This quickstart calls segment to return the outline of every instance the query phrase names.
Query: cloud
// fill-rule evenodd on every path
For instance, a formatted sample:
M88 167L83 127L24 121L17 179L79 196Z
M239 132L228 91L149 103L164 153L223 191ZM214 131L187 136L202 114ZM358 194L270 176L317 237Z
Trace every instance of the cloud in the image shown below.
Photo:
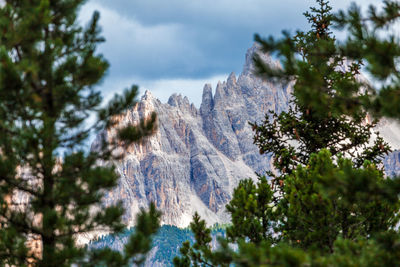
M133 19L128 19L114 11L99 5L90 3L85 6L81 16L82 20L87 20L89 16L94 10L98 10L101 15L100 24L103 30L103 35L106 39L105 43L100 45L99 49L111 63L111 71L113 76L125 77L130 76L138 76L148 78L156 78L174 76L174 73L180 73L185 76L192 71L194 71L195 62L199 61L203 58L199 50L184 38L185 34L181 26L177 24L144 25Z
M110 61L112 66L112 75L126 76L135 75L149 79L170 78L202 78L232 71L240 72L246 50L252 45L254 32L258 32L266 34L272 32L279 33L282 28L300 24L293 20L295 14L301 17L301 13L285 7L286 11L285 18L278 16L274 9L268 7L265 0L250 0L244 5L245 1L212 1L208 0L200 1L126 1L122 0L110 1L94 0L85 5L82 13L89 14L94 10L99 10L101 14L101 24L107 41L100 49ZM289 0L293 5L299 1Z
M253 30L263 28L267 29L270 34L278 33L283 29L295 29L307 24L302 13L315 4L314 0L299 1L299 0L231 0L167 0L136 1L128 0L93 0L94 3L98 3L105 7L109 8L126 17L135 19L146 25L155 25L169 23L176 23L198 27L225 29L233 28L237 30L244 29ZM334 9L346 8L354 1L342 0L330 1ZM382 0L357 0L355 2L364 6L371 4L382 4Z
M127 0L91 0L83 8L81 17L88 19L93 10L99 10L101 14L100 22L103 28L103 33L107 41L100 49L110 61L112 66L111 72L113 76L125 77L134 75L149 79L184 78L202 78L232 71L240 72L245 51L252 44L254 33L259 33L263 36L274 35L278 36L283 29L288 29L292 32L299 28L305 30L308 26L302 14L315 1L281 0L246 0L168 0L137 1ZM349 2L344 0L332 1L332 5L343 8L348 6ZM381 2L377 0L358 0L364 4Z
M151 24L141 23L133 17L129 18L121 15L114 10L107 8L96 3L88 3L83 9L80 16L82 21L88 21L94 10L98 10L101 14L100 24L107 42L99 46L99 51L104 54L111 64L110 76L123 78L133 76L149 79L184 78L202 78L220 74L233 70L240 71L246 49L252 45L252 35L243 38L245 45L240 45L241 41L237 41L230 43L233 39L226 34L222 33L217 30L204 27L193 28L188 25L172 22L161 24Z
M165 1L161 0L143 1L139 1L121 0L117 1L101 0L95 0L96 3L100 3L108 8L112 9L125 16L134 18L148 25L162 24L167 23L178 23L209 27L210 26L218 28L253 28L260 25L260 23L269 22L280 19L284 26L287 22L283 21L282 14L284 14L286 21L290 21L302 14L298 10L304 10L308 5L307 1L290 0L280 1L252 0L243 1L235 0L195 0L191 1L179 0L173 0ZM263 23L263 26L269 26Z

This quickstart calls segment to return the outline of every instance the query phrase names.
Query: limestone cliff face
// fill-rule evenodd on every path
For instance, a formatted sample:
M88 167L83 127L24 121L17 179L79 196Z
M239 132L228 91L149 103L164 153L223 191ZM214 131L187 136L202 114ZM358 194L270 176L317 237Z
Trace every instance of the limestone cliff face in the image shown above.
M233 190L241 179L255 176L255 172L262 173L271 168L271 159L267 156L261 156L253 142L253 133L248 123L263 120L268 110L281 111L287 109L293 84L270 83L255 76L252 58L258 47L254 46L247 51L243 72L237 77L232 72L226 81L217 84L214 95L210 84L204 86L201 105L199 109L189 102L188 98L173 94L166 103L162 103L148 92L144 94L140 103L118 118L121 125L138 123L140 119L149 116L154 110L158 115L158 130L155 135L143 142L127 147L121 147L126 153L126 157L116 164L121 177L118 187L107 195L105 199L106 205L122 200L126 209L125 222L132 224L135 214L143 207L147 207L151 201L163 212L162 222L182 227L188 225L195 210L210 224L227 222L229 219L225 211L225 205L229 202ZM395 122L384 120L377 127L383 137L396 149L400 149L400 126ZM399 153L394 153L385 159L385 164L388 174L400 173ZM98 135L92 146L94 149L104 137L108 139L115 135L115 129ZM279 63L274 61L266 55L262 55L264 61L279 67Z
M282 111L286 109L291 89L291 84L274 84L264 81L253 75L252 57L258 48L254 46L248 50L243 71L237 79L233 72L226 81L218 83L214 95L210 84L204 86L201 106L198 110L187 98L174 93L165 104L152 96L150 92L146 92L138 105L129 110L119 118L121 124L134 124L154 110L158 115L158 129L155 135L143 142L124 149L127 153L126 157L116 164L121 177L118 187L106 196L105 203L113 203L122 200L127 211L124 219L132 224L134 216L141 207L147 207L152 200L163 213L162 222L179 226L187 226L195 210L210 223L223 222L229 220L224 209L231 197L231 193L241 179L255 176L255 172L261 173L270 168L270 157L259 155L257 147L252 143L252 131L248 122L261 121L268 110ZM112 131L99 134L92 146L95 147L102 138L108 138L115 133ZM275 63L267 56L264 56L265 60Z

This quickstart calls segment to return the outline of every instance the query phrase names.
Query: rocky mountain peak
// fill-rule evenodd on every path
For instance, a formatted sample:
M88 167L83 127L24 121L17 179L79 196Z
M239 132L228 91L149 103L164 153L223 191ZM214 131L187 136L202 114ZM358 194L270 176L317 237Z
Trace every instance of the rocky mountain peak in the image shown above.
M235 73L233 72L232 71L228 77L227 81L227 85L228 87L232 87L236 86L237 83Z
M150 101L154 99L154 97L152 93L148 90L146 90L144 94L141 98L141 101Z
M158 115L158 130L154 135L139 144L135 144L128 148L120 148L127 152L127 156L116 164L121 178L117 187L105 196L105 205L122 201L127 212L124 218L126 222L132 224L136 213L143 207L147 207L151 201L163 212L162 223L186 227L191 220L193 213L197 212L209 223L223 223L229 220L225 207L231 198L232 192L242 178L255 178L255 172L263 174L272 168L272 161L270 155L260 155L252 140L253 132L248 122L260 122L269 110L280 112L287 109L293 84L271 83L253 74L254 67L252 61L253 54L259 53L259 45L254 45L247 52L245 65L237 80L235 74L231 73L226 82L219 82L213 96L211 84L206 84L203 89L202 102L199 110L182 95L173 94L165 105L146 91L140 103L122 115L120 122L134 124L154 110ZM278 67L280 64L267 55L260 54L266 62ZM111 130L99 134L96 140L106 139L116 131ZM384 126L388 135L395 136L399 129ZM400 157L392 157L388 164L397 164ZM97 147L95 141L92 147Z
M178 94L174 93L174 94L170 96L168 100L168 104L175 107L186 108L190 106L190 104L188 99L186 96L184 97L180 94Z
M218 105L219 102L223 101L224 95L224 87L227 85L223 83L222 84L219 80L216 87L216 89L214 97L214 101L215 105Z
M259 43L253 43L252 47L249 48L246 53L245 62L242 74L248 75L250 74L254 74L255 69L255 65L254 64L253 59L256 55L260 56L263 61L264 62L274 67L276 67L280 68L281 66L279 61L278 60L274 60L269 54L263 53L260 51L261 47Z
M179 109L184 112L188 112L193 115L195 115L198 111L196 107L195 107L193 103L191 104L189 101L188 97L186 96L183 97L181 94L174 94L170 96L167 103L171 106Z
M158 130L154 135L139 144L135 144L128 148L120 148L127 152L126 157L117 163L117 169L121 176L118 187L105 197L105 204L122 200L127 211L124 218L129 223L133 223L132 219L139 210L153 201L164 214L162 222L179 226L187 226L195 210L211 224L218 222L222 223L229 220L225 207L231 198L232 192L242 178L255 177L255 172L262 173L271 168L271 160L269 156L259 155L257 147L253 143L252 138L253 134L248 122L260 121L269 109L286 110L289 90L281 90L285 86L268 84L252 73L251 55L257 52L259 47L253 46L247 53L245 67L237 80L235 73L231 73L226 81L217 83L214 96L211 84L206 84L203 89L202 101L199 111L187 98L174 93L164 105L147 90L138 104L123 115L120 121L125 124L134 124L154 110L158 115ZM115 131L111 129L105 133L99 134L98 139L114 135Z
M205 84L203 88L202 100L200 108L200 112L201 114L205 114L211 111L213 107L213 100L212 89L211 84Z

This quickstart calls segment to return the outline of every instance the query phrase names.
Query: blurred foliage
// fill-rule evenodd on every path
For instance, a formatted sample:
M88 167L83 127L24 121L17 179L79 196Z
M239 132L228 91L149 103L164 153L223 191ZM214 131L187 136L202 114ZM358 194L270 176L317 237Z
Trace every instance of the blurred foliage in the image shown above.
M118 126L117 116L136 103L138 87L134 85L121 96L117 95L106 105L102 105L102 97L95 87L107 71L109 63L96 50L97 45L103 41L98 25L99 13L95 12L86 27L80 27L76 17L85 0L4 0L0 8L0 240L0 266L68 266L72 264L89 265L91 261L100 263L104 261L109 266L119 266L132 261L139 263L143 261L143 255L150 249L151 237L158 228L159 214L153 206L138 217L138 231L131 239L123 255L104 250L89 254L85 247L75 245L76 236L94 231L120 232L124 227L121 218L123 211L121 204L104 207L101 202L105 192L117 185L118 177L111 162L121 156L114 151L121 142L128 145L152 134L156 126L156 115L144 120L138 125L119 128L117 138L99 141L97 147L88 153L85 148L90 134ZM98 116L92 125L86 119L91 115ZM98 163L109 163L104 167Z

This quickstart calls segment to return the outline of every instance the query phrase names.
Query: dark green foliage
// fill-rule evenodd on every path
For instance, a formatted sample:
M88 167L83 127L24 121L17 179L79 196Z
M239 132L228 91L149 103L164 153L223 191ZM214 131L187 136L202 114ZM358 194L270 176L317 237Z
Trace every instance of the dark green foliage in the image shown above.
M382 11L378 11L376 7L370 6L366 14L362 14L361 8L354 4L346 11L341 11L334 15L324 16L323 12L331 10L327 1L317 1L323 7L320 12L314 15L306 14L314 29L312 35L298 34L293 38L288 34L281 40L277 41L272 38L263 41L259 36L255 37L262 43L264 51L276 53L283 61L283 70L272 70L258 59L257 63L261 71L269 77L290 79L297 78L302 84L301 90L295 89L295 96L306 106L312 106L315 111L322 115L327 113L338 114L345 114L356 117L364 110L377 117L384 116L396 118L400 117L399 101L400 83L397 63L400 56L399 38L394 25L400 19L400 5L398 1L390 0L384 0ZM331 85L335 90L334 95L328 90L321 90L321 83L324 77L329 77L330 69L342 61L344 58L349 64L348 71L343 71L343 76L338 79L338 83ZM331 25L347 34L345 39L339 42L330 37L329 30L321 31L323 24L326 30ZM372 79L372 83L352 78L360 72L362 66L362 71L367 72ZM360 88L364 88L364 93L360 93Z
M205 220L201 220L199 215L196 212L193 217L193 221L190 225L190 229L191 229L194 235L195 242L192 245L189 240L182 243L180 250L182 257L175 257L173 261L174 266L184 267L185 266L212 266L216 265L223 266L228 266L232 260L230 255L225 252L216 252L212 251L212 240L211 229L207 228ZM220 244L224 249L231 250L227 247L228 243L219 235Z
M154 261L161 262L166 266L172 266L173 259L179 252L179 248L181 244L187 240L193 241L193 236L192 232L188 229L181 229L177 227L168 225L163 225L158 232L154 238L153 247L156 247L157 249L154 259Z
M204 266L208 264L205 260L209 258L211 254L211 243L212 239L211 234L211 230L206 227L206 222L200 219L200 216L196 213L193 217L193 221L190 226L195 238L195 242L191 247L190 241L185 241L182 245L180 251L184 257L174 259L174 266L189 266L191 262L195 266Z
M253 243L257 244L265 240L273 240L272 233L273 221L271 220L274 216L272 201L273 193L265 177L260 177L260 180L258 184L254 184L252 180L248 179L242 180L234 191L232 199L226 207L228 212L231 214L232 226L227 228L227 236L233 241L242 238L246 238Z
M252 202L242 198L242 203L236 193L244 187L250 189L252 193L245 196L250 198L262 194L270 195L271 191L267 182L260 182L257 187L249 181L243 182L236 190L232 202L240 202L243 206L237 205L235 209L229 208L232 216L244 214L241 220L232 219L232 226L227 228L228 239L219 239L219 249L212 250L210 246L209 229L204 227L205 222L196 217L191 225L192 230L197 232L195 245L190 246L189 242L183 244L181 251L182 257L174 260L175 266L186 266L190 264L194 266L227 266L232 264L238 266L307 266L312 263L318 266L367 266L363 263L373 264L375 262L393 262L400 260L400 255L396 251L399 245L399 233L394 230L399 221L400 195L400 178L384 179L383 172L367 161L362 168L354 167L351 160L340 158L334 164L329 151L323 150L318 154L313 154L308 165L304 167L300 165L285 179L284 195L276 204L270 198L263 202ZM257 219L260 223L264 220L274 227L254 231ZM254 212L246 213L248 203L252 205L265 205ZM264 209L267 215L263 218L261 214ZM232 244L237 244L237 249L232 249ZM375 257L379 257L381 261L376 261ZM348 247L351 251L343 251ZM354 257L360 253L361 257ZM270 233L273 229L275 234Z
M158 220L161 216L160 212L156 210L154 204L151 204L148 214L143 209L141 212L141 216L139 214L136 226L136 230L134 234L130 236L129 240L126 246L125 245L124 255L129 257L134 256L136 257L129 262L138 265L142 264L145 260L146 253L151 250L152 246L152 240L149 238L157 232L159 227L159 220ZM157 218L157 220L154 219Z
M325 254L315 250L310 250L306 251L283 242L281 242L275 246L271 246L270 244L263 242L258 245L244 242L239 243L238 252L226 252L234 257L230 266L285 266L289 267L296 266L335 266L339 267L348 266L399 266L399 244L400 238L399 234L390 232L378 235L371 239L360 238L355 241L340 238L335 241L332 254ZM220 266L219 263L213 266Z
M185 244L181 251L182 257L174 262L182 260L193 265L202 261L203 266L399 266L400 259L398 230L400 201L400 178L385 178L381 164L382 157L390 151L389 145L378 136L373 143L371 130L376 121L370 124L363 122L372 104L380 101L381 97L371 98L368 84L357 79L366 53L359 57L348 57L351 46L347 50L333 37L330 29L333 23L342 27L347 26L351 29L350 36L366 33L364 29L357 33L358 12L353 5L348 14L341 13L337 16L331 15L328 1L317 0L317 7L304 14L312 26L309 32L298 32L293 37L285 32L282 40L256 38L264 52L276 53L282 62L282 69L273 69L258 58L254 59L260 74L266 78L284 80L295 83L290 109L286 112L268 114L262 124L252 124L255 131L254 141L260 147L260 153L271 153L274 157L275 172L269 172L272 181L260 176L257 184L249 179L242 181L234 191L233 197L227 208L231 215L232 225L227 228L227 239L220 239L220 248L209 251L210 243L203 243L199 248ZM398 5L385 0L386 10L378 16L372 7L369 14L380 28L397 18L400 10ZM370 40L360 51L370 51L366 60L382 63L380 46L375 55L374 41ZM190 227L202 231L199 236L208 234L203 222L197 218ZM396 49L383 45L381 38L375 42L390 50L388 61L396 60ZM376 75L387 78L388 68L371 70ZM374 110L379 115L386 114L383 105ZM391 86L396 84L397 78L392 80ZM392 78L398 75L392 72Z
M0 238L0 265L10 265L23 266L29 263L39 266L69 266L73 263L89 259L85 248L76 246L75 239L77 235L97 230L121 231L124 226L121 221L122 205L103 207L100 202L105 192L116 186L118 177L112 166L102 167L97 163L110 161L118 156L112 153L118 141L129 144L153 133L156 119L155 115L136 126L120 129L120 135L109 143L104 143L95 151L85 152L84 146L91 132L106 129L116 124L114 117L136 103L137 87L126 90L123 96L116 95L105 107L101 107L102 97L94 88L107 71L108 63L102 56L96 53L96 45L104 41L97 25L100 16L96 11L87 26L83 28L77 24L77 13L84 0L27 0L17 1L7 0L0 8ZM118 263L128 257L142 262L142 257L149 249L150 235L156 232L159 214L151 207L149 213L143 213L140 217L144 226L132 240L124 256L115 254L105 250L97 252L97 260L101 261L103 257ZM40 249L37 254L25 246L35 239ZM97 120L91 125L84 121L91 114L97 114Z
M312 247L333 252L333 244L338 237L353 240L360 236L368 237L374 234L394 228L399 220L398 213L400 206L398 192L400 192L400 179L385 179L382 172L369 162L365 162L363 168L354 168L350 160L339 158L337 165L332 162L330 152L323 150L317 155L313 154L307 167L298 166L296 170L285 179L284 196L276 208L282 212L282 221L277 230L282 233L283 239L304 248Z

